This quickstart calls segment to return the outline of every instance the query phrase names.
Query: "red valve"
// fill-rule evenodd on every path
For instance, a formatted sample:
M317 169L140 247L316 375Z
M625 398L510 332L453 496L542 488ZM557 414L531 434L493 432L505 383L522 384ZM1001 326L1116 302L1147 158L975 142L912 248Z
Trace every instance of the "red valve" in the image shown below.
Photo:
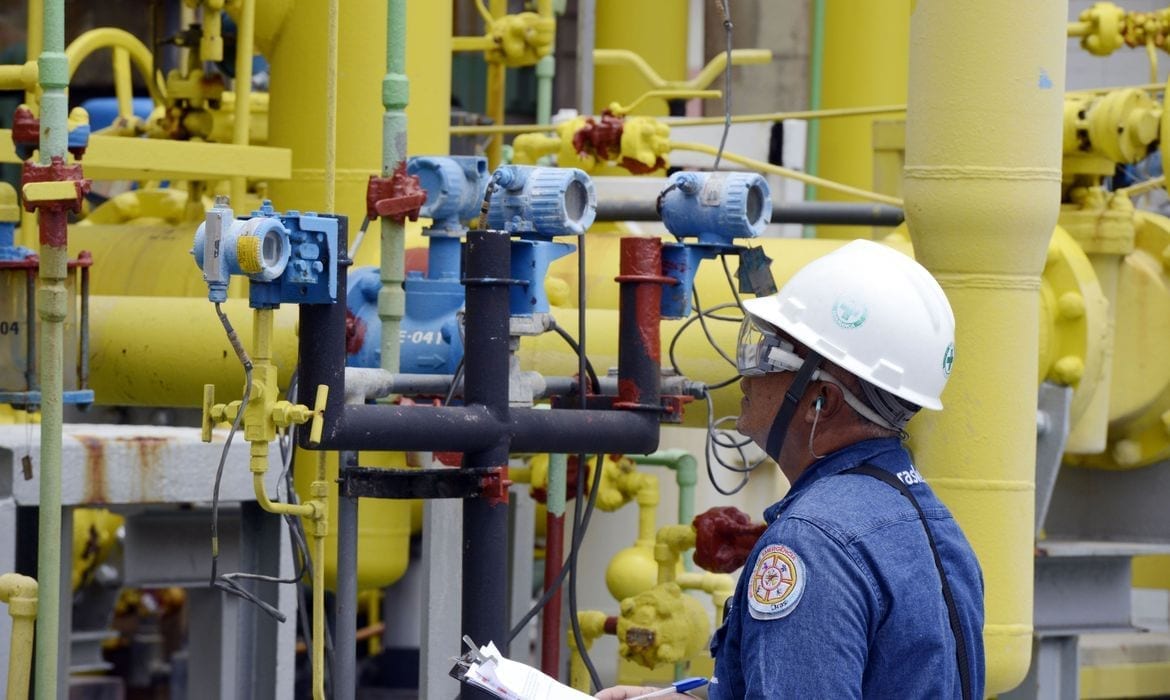
M693 523L696 530L695 563L704 570L719 573L730 573L743 566L752 549L767 527L765 523L753 523L747 514L734 507L727 506L712 508L694 518Z
M408 218L413 221L418 219L421 206L426 202L426 193L422 188L416 175L406 175L404 162L397 167L391 178L371 176L367 187L367 215L372 219L379 217L388 217L401 224Z

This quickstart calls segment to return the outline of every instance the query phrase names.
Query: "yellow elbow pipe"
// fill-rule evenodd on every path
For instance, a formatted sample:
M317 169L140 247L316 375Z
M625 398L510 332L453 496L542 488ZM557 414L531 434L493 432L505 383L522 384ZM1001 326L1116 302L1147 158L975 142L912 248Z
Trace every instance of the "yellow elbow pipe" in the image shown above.
M137 37L122 29L104 27L88 31L79 36L66 48L65 53L68 60L70 77L74 74L79 65L95 51L104 48L112 48L124 50L141 73L150 95L156 105L162 104L163 100L154 82L153 57L148 49Z
M581 634L586 650L590 649L595 639L604 634L607 616L601 611L592 610L578 612L578 620ZM588 691L590 684L590 677L576 642L575 635L569 633L566 638L570 653L570 684L573 688L584 691Z
M696 535L693 525L688 524L666 525L657 532L654 551L655 559L658 564L658 573L657 584L675 581L681 553L695 547Z
M917 458L940 497L950 506L980 558L986 584L986 625L987 692L994 695L1019 685L1029 668L1032 640L1035 414L1040 276L1059 207L1066 3L1050 0L1022 3L1011 0L959 3L942 0L918 0L911 18L911 52L904 183L907 216L916 257L935 275L951 301L957 325L955 372L942 399L946 410L924 413L911 428Z
M0 600L8 603L9 615L13 618L6 696L10 700L20 700L28 697L34 644L34 634L38 595L38 585L35 579L17 574L0 574Z

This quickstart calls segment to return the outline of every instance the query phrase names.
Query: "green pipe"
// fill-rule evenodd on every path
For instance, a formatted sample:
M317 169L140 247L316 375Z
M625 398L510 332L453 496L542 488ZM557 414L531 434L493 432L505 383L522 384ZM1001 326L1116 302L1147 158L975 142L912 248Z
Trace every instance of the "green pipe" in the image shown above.
M552 88L556 70L554 54L550 52L550 54L540 59L536 64L535 71L537 82L536 115L536 123L543 124L550 124L552 113Z
M58 695L59 617L61 572L61 488L63 397L63 327L67 309L67 293L64 283L67 273L68 252L65 244L49 245L44 234L46 226L65 226L65 212L57 212L46 219L47 212L42 210L39 278L37 306L40 323L39 381L42 394L39 489L38 564L39 598L37 603L35 693L37 698L55 699ZM68 60L64 52L64 0L44 0L43 49L38 59L39 83L42 89L40 121L40 160L45 166L54 158L65 158L67 143L67 112Z
M811 54L810 59L811 64L809 110L821 109L825 39L825 17L826 13L825 0L814 0ZM813 176L817 175L819 170L820 130L820 119L814 119L809 122L807 136L806 171ZM806 200L816 200L816 187L810 185L806 192ZM806 226L803 233L806 238L814 237L815 229L811 226Z
M382 87L382 99L384 107L382 177L391 177L404 164L407 153L407 119L405 111L409 97L409 84L406 72L406 33L407 27L406 0L388 0L386 62L387 68ZM381 287L378 305L381 324L381 367L391 373L399 370L399 337L401 320L404 314L405 294L402 287L404 278L405 234L404 224L384 216L381 220Z
M674 470L679 491L678 502L678 524L690 524L694 518L694 505L698 471L696 459L687 451L680 449L671 449L656 452L649 455L626 455L637 464L663 466ZM694 570L694 563L688 558L684 558L685 567L689 571Z

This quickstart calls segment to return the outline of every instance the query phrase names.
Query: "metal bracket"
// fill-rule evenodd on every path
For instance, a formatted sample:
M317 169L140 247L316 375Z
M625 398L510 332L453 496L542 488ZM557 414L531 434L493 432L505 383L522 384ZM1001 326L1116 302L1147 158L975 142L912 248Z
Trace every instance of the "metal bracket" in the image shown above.
M1064 447L1070 428L1070 410L1073 391L1071 387L1057 385L1046 381L1039 386L1037 421L1037 441L1035 463L1036 501L1035 505L1036 533L1040 532L1044 525L1060 468Z
M342 470L339 480L339 496L351 498L407 499L457 498L461 499L483 497L498 500L510 484L505 467L446 469L396 469L361 467Z

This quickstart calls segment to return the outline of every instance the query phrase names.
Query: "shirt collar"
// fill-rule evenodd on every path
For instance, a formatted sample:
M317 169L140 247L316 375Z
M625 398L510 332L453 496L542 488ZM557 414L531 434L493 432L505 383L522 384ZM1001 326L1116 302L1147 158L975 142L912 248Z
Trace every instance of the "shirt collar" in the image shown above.
M787 506L814 483L825 477L834 475L863 464L869 464L888 469L895 467L904 468L904 464L909 464L909 456L902 446L899 437L869 439L858 442L831 453L813 464L797 479L783 499L767 508L764 513L765 520L769 524L776 520Z

